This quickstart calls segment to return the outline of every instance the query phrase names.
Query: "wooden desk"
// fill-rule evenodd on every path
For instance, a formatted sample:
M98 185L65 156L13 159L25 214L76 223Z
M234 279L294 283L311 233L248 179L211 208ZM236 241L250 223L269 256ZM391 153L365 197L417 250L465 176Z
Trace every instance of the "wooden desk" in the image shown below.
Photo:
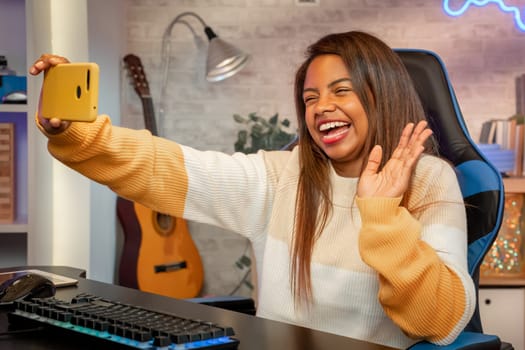
M235 331L235 338L240 340L239 350L333 350L343 349L364 350L386 350L392 348L296 326L217 308L147 293L136 290L81 278L80 277L78 286L59 288L55 297L67 300L82 292L98 295L111 299L147 308L156 311L175 314L183 317L210 321L226 326L231 326ZM46 331L32 334L0 336L0 348L8 350L40 350L51 349L55 350L70 349L116 349L113 345L106 346L99 341L92 342L84 337L50 337ZM34 268L72 277L85 276L85 271L63 267L28 266L17 269ZM0 333L6 332L7 328L6 310L1 310L0 315ZM0 269L0 272L14 270L10 269Z

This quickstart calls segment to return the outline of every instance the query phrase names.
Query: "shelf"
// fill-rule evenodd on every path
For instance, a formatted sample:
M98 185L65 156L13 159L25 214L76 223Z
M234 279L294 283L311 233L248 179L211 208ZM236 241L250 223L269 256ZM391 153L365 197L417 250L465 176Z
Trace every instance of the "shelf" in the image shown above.
M525 287L525 273L521 273L519 274L511 274L503 276L490 276L492 277L484 276L480 276L480 286L485 287Z
M28 231L28 225L24 223L18 223L6 224L0 223L0 235L6 233L27 233Z
M27 112L28 107L27 106L26 104L0 104L0 112Z
M504 184L506 193L525 193L525 177L509 177L503 179Z

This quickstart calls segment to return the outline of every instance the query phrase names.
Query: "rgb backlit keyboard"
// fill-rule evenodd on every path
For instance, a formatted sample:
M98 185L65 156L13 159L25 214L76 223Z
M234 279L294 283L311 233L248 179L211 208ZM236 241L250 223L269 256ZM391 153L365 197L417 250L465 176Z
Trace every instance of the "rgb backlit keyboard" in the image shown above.
M232 328L200 320L194 320L154 311L88 294L79 294L70 301L66 301L53 298L35 299L15 302L15 310L9 314L9 323L20 326L49 326L62 329L97 338L103 341L117 343L131 348L152 350L163 349L175 350L192 349L237 349L239 341L231 336L235 335Z

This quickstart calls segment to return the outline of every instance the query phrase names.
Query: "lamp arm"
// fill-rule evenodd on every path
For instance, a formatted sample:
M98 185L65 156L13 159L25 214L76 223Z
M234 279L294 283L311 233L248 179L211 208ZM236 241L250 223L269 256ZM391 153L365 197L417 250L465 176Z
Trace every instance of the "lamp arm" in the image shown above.
M174 25L178 23L183 24L192 32L195 38L197 35L193 28L189 23L182 19L182 17L189 16L195 17L202 25L209 39L210 39L216 36L200 16L193 12L183 12L175 17L170 23L164 32L162 39L161 66L162 77L161 94L159 102L158 117L160 126L159 131L163 132L165 108L165 103L167 92L167 81L169 69L171 44L170 39L171 33ZM210 35L214 35L211 38Z
M171 32L173 27L182 17L187 16L192 16L196 18L202 25L205 29L207 27L206 23L204 21L200 16L193 12L183 12L175 17L170 24L169 24L164 33L164 37L171 35Z

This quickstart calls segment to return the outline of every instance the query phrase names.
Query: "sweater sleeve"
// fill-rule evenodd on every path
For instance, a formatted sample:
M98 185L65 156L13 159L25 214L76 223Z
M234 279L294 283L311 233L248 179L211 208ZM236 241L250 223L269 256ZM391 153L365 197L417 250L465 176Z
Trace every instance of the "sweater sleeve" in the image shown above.
M119 195L126 198L140 203L155 210L178 217L182 216L187 190L188 179L183 165L184 159L180 146L176 143L154 136L147 130L135 130L113 126L108 116L101 115L92 123L72 123L66 131L56 135L46 134L37 121L37 125L48 138L48 149L52 156L74 170L95 181L109 187ZM162 208L158 206L162 202Z
M473 282L468 273L467 257L466 215L460 190L454 173L449 165L432 157L423 157L413 178L411 196L408 201L409 210L399 205L402 198L358 198L357 203L362 217L362 226L359 242L360 253L363 261L377 271L380 284L378 298L388 316L409 336L416 339L425 339L439 345L449 344L457 337L471 318L475 305L475 293Z
M64 164L91 179L109 187L119 195L161 213L218 226L248 236L261 232L269 219L274 182L267 181L267 171L266 158L279 159L279 164L285 164L290 152L276 152L247 155L240 153L232 155L211 151L199 151L166 139L154 136L148 130L134 130L111 125L110 117L101 115L92 123L72 123L68 129L62 133L55 135L46 134L37 121L37 125L48 138L48 149L53 156Z

